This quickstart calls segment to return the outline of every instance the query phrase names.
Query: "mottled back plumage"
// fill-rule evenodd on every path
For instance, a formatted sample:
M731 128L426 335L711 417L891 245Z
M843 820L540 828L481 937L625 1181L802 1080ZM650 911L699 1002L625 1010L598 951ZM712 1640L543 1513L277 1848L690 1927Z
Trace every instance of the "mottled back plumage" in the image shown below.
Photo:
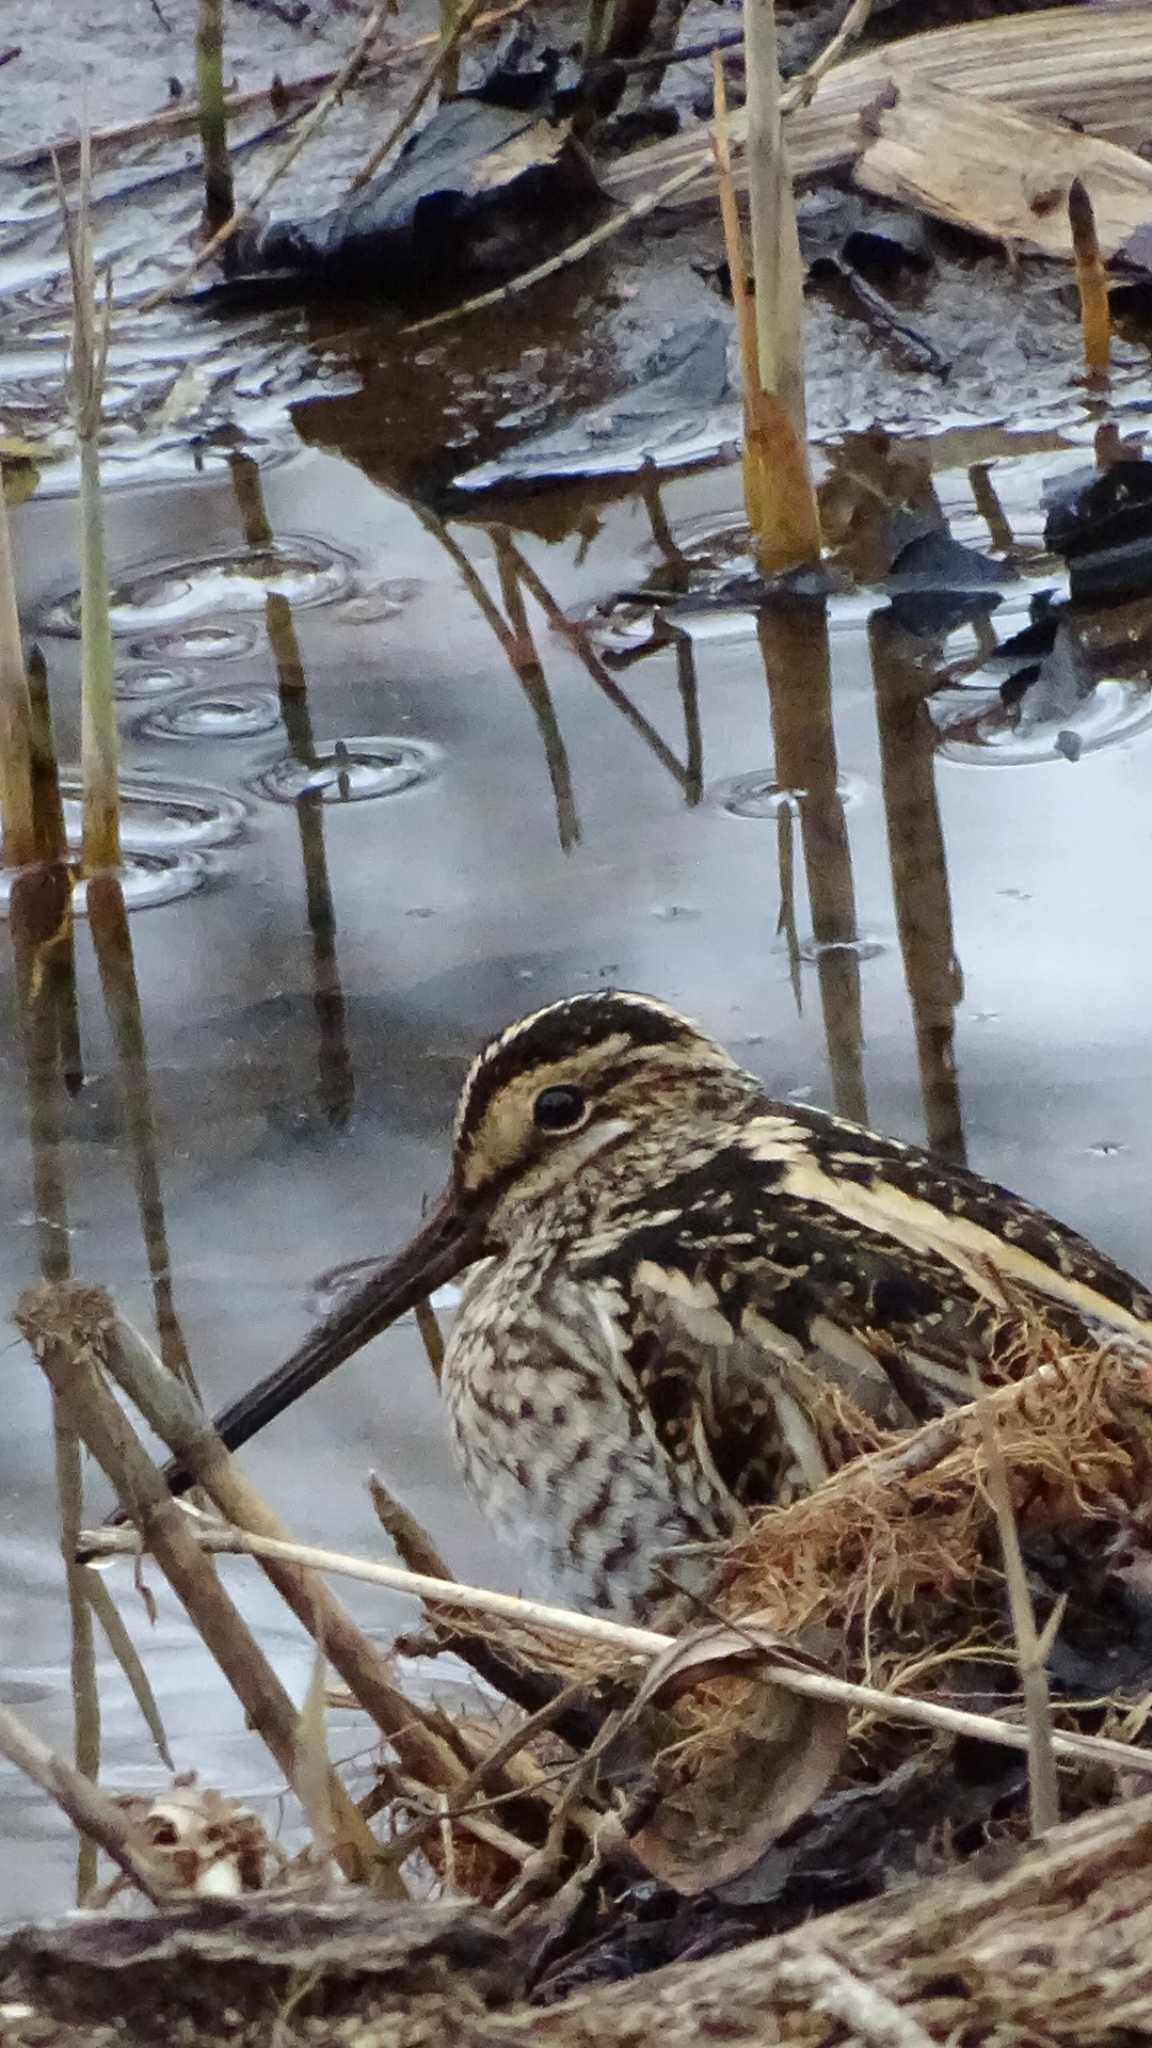
M487 1258L467 1285L445 1359L444 1391L464 1475L487 1509L565 1597L625 1613L641 1613L688 1569L669 1552L733 1533L749 1509L813 1487L875 1430L916 1421L967 1395L969 1360L990 1378L1011 1369L1012 1337L1037 1306L1074 1340L1097 1328L1152 1336L1152 1295L1075 1233L980 1177L815 1110L776 1102L713 1041L665 1006L641 996L603 991L555 1004L512 1026L485 1048L468 1075L457 1116L452 1199Z

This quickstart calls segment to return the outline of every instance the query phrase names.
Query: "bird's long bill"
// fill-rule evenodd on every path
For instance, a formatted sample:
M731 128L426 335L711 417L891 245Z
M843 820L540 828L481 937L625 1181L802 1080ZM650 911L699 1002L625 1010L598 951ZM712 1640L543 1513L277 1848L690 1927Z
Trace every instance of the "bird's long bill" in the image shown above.
M482 1218L472 1223L461 1217L452 1188L448 1188L413 1239L390 1260L384 1261L321 1322L283 1364L214 1418L214 1429L227 1448L234 1449L245 1443L375 1336L480 1256L483 1233ZM165 1468L165 1476L173 1493L185 1492L194 1479L178 1459Z

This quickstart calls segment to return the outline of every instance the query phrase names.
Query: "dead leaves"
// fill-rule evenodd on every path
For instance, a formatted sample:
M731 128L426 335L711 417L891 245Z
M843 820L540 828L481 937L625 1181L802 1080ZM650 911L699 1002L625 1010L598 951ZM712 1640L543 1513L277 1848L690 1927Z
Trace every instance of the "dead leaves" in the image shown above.
M768 1629L753 1615L733 1624L716 1623L679 1639L653 1663L604 1760L612 1775L643 1773L643 1788L633 1799L633 1813L642 1808L645 1818L631 1836L631 1849L654 1875L684 1894L696 1894L742 1874L821 1795L836 1769L846 1743L848 1716L844 1705L801 1698L772 1683L773 1668L822 1672L828 1667Z

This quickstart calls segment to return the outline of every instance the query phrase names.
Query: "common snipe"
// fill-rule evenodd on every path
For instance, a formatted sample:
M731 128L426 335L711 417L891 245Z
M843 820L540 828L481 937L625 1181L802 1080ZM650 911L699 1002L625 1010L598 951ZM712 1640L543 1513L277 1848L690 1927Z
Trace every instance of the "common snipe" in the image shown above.
M707 1544L739 1527L746 1508L810 1488L853 1449L849 1404L884 1425L906 1423L969 1396L968 1361L992 1378L1012 1370L1013 1339L1037 1307L1072 1339L1101 1328L1152 1338L1152 1295L1078 1236L1010 1193L968 1172L818 1111L776 1101L716 1043L662 1003L634 994L604 991L563 1000L512 1025L480 1053L461 1092L449 1188L416 1237L357 1291L277 1373L219 1418L226 1441L237 1445L409 1306L468 1265L484 1261L467 1283L444 1362L443 1391L466 1480L491 1515L546 1561L558 1590L575 1600L634 1614L668 1588L659 1566L674 1546Z

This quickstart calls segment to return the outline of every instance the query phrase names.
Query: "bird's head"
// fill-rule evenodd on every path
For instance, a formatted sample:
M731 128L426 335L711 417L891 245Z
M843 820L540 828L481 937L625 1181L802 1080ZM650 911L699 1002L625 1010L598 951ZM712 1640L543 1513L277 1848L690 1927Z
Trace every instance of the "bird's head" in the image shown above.
M233 1447L246 1440L354 1351L473 1262L505 1244L528 1209L562 1193L611 1147L641 1133L656 1143L662 1130L732 1106L754 1085L719 1044L664 1004L646 996L610 990L586 993L559 1001L509 1026L482 1050L465 1079L456 1119L452 1171L443 1195L405 1247L375 1268L280 1368L216 1420L225 1442Z
M608 989L560 1000L512 1024L485 1046L466 1077L457 1111L450 1199L462 1217L483 1219L487 1233L497 1239L522 1210L565 1189L590 1161L639 1132L720 1106L747 1083L725 1049L667 1006L647 996Z

